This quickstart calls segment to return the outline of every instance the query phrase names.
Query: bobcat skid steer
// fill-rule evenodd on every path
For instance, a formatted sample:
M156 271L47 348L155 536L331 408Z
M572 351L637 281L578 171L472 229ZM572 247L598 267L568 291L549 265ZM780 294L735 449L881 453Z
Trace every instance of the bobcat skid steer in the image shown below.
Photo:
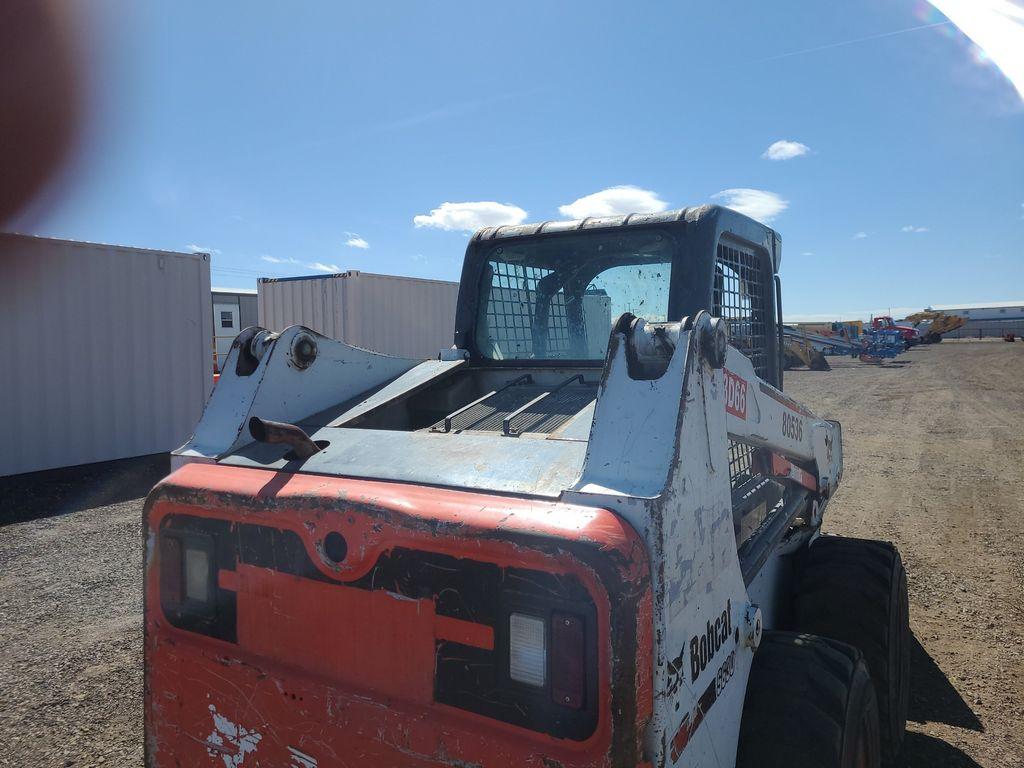
M173 472L151 492L145 512L145 725L147 766L182 766L623 768L629 766L876 766L900 750L907 704L908 618L905 576L899 554L888 544L820 535L821 518L842 474L841 425L815 416L783 393L779 237L770 229L731 210L705 206L676 212L486 229L472 237L464 262L453 346L429 361L400 359L353 347L295 325L278 334L250 327L235 339L220 380L192 439L173 454Z

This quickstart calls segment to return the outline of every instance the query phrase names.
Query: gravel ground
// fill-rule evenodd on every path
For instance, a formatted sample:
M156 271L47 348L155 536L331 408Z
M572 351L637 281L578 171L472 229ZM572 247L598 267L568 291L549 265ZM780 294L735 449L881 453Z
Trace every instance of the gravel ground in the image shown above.
M844 436L844 478L826 517L825 531L895 542L906 563L913 634L909 736L903 753L907 766L984 766L988 768L1024 768L1024 345L988 340L955 342L917 348L878 369L845 359L833 372L789 372L785 389L820 415L842 420Z
M974 766L1014 768L1024 767L1024 431L1024 345L995 342L962 342L917 349L880 368L841 360L832 373L788 372L785 389L821 414L843 421L846 468L842 486L829 511L825 527L833 532L892 540L901 548L908 568L914 646L910 730L903 758L904 766ZM141 509L144 492L167 470L166 456L0 481L0 728L0 766L141 766Z
M0 766L142 766L142 674L141 517L142 501L149 488L169 470L165 455L60 471L39 473L0 482L0 523L15 520L0 528L0 677L3 704L0 708Z

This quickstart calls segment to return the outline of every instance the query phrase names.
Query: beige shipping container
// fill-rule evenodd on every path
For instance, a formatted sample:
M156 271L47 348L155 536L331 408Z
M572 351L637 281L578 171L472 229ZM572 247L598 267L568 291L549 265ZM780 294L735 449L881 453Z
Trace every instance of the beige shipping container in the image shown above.
M212 330L209 256L7 234L0 234L0 419L8 435L0 443L0 476L164 452L188 440L212 389Z
M262 278L258 281L258 313L260 326L278 332L292 325L303 325L324 335L360 347L387 354L416 358L435 358L441 349L451 347L454 339L455 314L459 283L452 282L349 271L341 274L280 279Z

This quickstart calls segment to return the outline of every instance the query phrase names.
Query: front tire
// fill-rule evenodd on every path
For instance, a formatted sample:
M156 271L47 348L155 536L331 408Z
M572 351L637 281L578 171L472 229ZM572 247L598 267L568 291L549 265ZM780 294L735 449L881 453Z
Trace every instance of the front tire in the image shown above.
M736 763L737 768L878 768L880 761L878 713L874 689L861 653L850 645L817 636L785 632L766 632L754 657L744 704Z
M813 543L804 555L799 572L794 611L795 628L851 644L862 651L874 685L878 703L883 761L892 762L898 754L904 739L909 697L909 673L910 631L906 573L898 549L886 542L823 535Z

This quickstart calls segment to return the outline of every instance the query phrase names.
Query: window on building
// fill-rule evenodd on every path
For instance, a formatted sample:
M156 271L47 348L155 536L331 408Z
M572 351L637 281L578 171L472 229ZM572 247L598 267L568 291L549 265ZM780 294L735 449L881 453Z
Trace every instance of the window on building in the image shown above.
M233 328L233 317L231 311L222 311L220 314L220 323L222 328Z

